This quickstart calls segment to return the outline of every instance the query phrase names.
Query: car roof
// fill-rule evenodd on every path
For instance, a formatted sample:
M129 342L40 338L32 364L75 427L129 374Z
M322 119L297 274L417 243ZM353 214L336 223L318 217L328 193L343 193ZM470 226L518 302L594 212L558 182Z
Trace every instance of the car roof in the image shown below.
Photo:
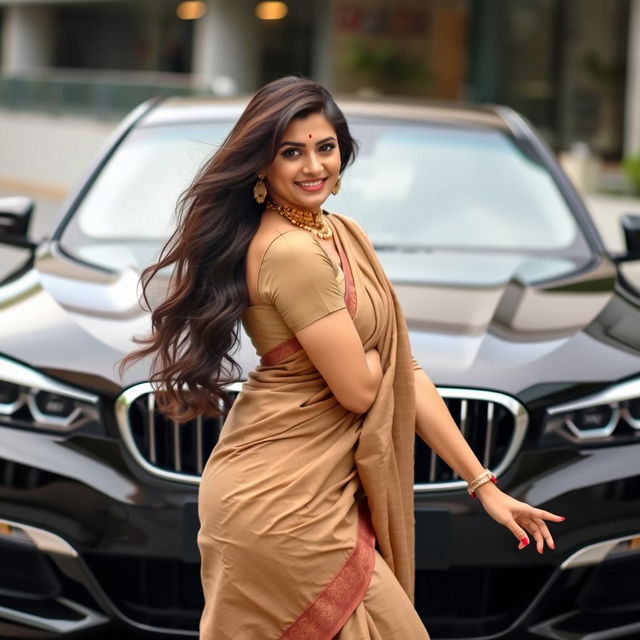
M470 126L499 129L506 132L511 130L504 118L490 105L473 105L461 102L448 102L395 98L360 99L336 96L336 102L348 117L367 117L448 125ZM197 122L208 122L218 120L236 120L249 102L251 96L239 98L191 97L176 97L164 98L151 108L137 124L142 127Z

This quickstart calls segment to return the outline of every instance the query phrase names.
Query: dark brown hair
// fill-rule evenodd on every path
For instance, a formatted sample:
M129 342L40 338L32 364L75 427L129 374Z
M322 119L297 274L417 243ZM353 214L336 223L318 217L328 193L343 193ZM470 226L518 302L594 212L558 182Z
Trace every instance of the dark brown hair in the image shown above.
M349 131L346 119L328 91L317 83L303 77L287 76L264 85L252 98L232 130L215 153L202 167L177 202L177 227L164 246L157 261L141 273L142 297L151 315L152 335L133 340L144 346L126 355L119 363L120 376L131 362L152 355L150 380L155 391L157 409L177 422L184 422L201 415L219 415L228 411L232 400L223 387L239 380L241 368L231 355L239 345L241 315L249 304L244 273L247 248L257 229L264 206L255 202L252 192L258 173L273 161L284 132L291 120L319 112L323 113L336 131L341 158L341 173L354 159L357 146ZM165 299L151 312L147 288L152 278L167 266L173 268Z

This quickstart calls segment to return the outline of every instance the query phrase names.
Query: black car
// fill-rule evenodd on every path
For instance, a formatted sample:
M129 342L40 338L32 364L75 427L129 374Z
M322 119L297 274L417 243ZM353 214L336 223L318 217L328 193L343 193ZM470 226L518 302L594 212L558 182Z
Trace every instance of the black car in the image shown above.
M437 385L459 427L484 465L493 470L506 493L568 518L562 525L551 525L557 548L539 555L533 545L519 552L510 532L493 521L465 491L466 484L420 442L416 443L415 486L416 532L416 606L433 638L507 638L520 629L540 638L618 637L622 630L640 635L640 295L623 274L623 262L640 258L640 219L623 217L628 254L608 255L585 206L543 141L520 115L504 107L345 101L340 103L362 148L358 159L345 175L341 192L325 206L357 220L368 233L404 307L415 357ZM33 247L27 235L32 202L26 198L0 199L1 241L31 250L31 257L0 284L0 636L31 638L59 637L109 624L154 635L196 636L202 605L197 545L197 490L201 471L220 431L221 419L206 417L179 426L156 412L145 360L118 377L116 363L149 328L149 316L139 307L139 274L156 256L172 229L176 198L223 139L245 106L241 100L171 98L146 102L123 122L103 156L68 202L49 238ZM238 358L245 376L259 361L244 333ZM158 278L151 300L162 297L169 273Z

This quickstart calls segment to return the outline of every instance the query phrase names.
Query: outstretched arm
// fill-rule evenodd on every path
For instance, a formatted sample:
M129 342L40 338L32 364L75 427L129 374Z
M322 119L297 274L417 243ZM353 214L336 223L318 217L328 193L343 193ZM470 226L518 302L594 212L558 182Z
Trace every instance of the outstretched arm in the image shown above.
M452 417L444 401L433 383L422 368L414 366L414 373L416 401L416 432L435 453L461 477L468 483L483 472L484 468L465 439ZM489 482L477 488L476 493L487 513L510 530L520 542L518 548L522 549L529 544L528 531L535 539L538 552L543 553L545 539L551 550L556 547L545 520L561 522L564 518L514 499L500 490L495 484Z

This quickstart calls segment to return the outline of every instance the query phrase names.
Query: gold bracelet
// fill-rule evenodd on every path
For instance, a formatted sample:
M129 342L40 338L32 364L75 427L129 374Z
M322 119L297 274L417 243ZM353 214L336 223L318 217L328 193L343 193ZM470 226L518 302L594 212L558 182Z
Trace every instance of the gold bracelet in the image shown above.
M497 484L497 479L495 475L487 468L484 472L468 483L467 488L468 493L472 498L476 498L475 491L481 486L489 482L494 482L492 483Z

